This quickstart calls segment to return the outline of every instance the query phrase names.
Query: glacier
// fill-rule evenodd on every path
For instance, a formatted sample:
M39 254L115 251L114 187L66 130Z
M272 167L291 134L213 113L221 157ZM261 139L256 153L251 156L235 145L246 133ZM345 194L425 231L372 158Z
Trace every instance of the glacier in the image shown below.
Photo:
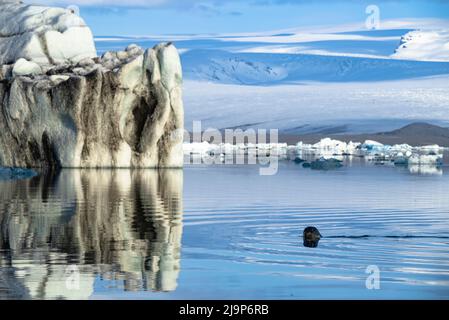
M398 47L393 55L393 58L414 60L435 61L441 61L445 62L449 61L449 30L443 30L416 30L409 32L402 37L400 46Z
M186 130L192 130L192 121L201 120L204 127L221 129L230 128L278 129L285 134L319 133L324 135L332 133L372 133L394 130L414 122L426 122L441 126L449 126L447 84L449 80L449 61L444 58L448 51L445 35L449 27L448 21L436 19L409 19L405 20L383 20L380 30L368 30L361 24L320 27L304 27L253 33L188 35L172 35L167 37L180 49L185 81L184 101L186 113ZM160 36L149 35L140 37L114 36L95 37L97 47L100 52L123 46L133 42L148 46L159 42ZM434 34L439 36L425 36L426 45L402 47L409 33ZM438 59L429 55L438 52Z

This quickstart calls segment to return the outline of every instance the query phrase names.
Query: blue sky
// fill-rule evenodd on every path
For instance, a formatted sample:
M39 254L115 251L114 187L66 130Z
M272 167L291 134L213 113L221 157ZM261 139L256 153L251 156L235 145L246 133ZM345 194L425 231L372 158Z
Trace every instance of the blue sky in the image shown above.
M449 1L445 0L377 0L366 1L350 0L316 0L312 1L300 0L134 0L127 1L108 0L35 0L30 2L63 6L74 5L79 6L81 15L91 27L95 35L130 35L216 33L265 31L304 26L341 24L350 23L362 23L366 20L365 8L372 3L380 8L381 19L412 18L436 18L449 19Z

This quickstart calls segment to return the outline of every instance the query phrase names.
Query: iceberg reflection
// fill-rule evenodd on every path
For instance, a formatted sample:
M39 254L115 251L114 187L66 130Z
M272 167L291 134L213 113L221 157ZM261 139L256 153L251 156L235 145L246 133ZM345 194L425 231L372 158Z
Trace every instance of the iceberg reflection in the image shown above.
M0 183L0 298L71 299L85 299L91 296L95 288L95 282L98 277L115 283L119 289L130 291L140 290L175 291L180 270L180 255L182 228L182 207L183 172L179 170L64 170L58 173L47 174L27 180ZM77 272L75 281L71 284L73 274L66 271L73 266Z
M431 165L409 165L408 167L409 171L411 174L420 175L439 175L439 176L443 175L443 169L441 166Z

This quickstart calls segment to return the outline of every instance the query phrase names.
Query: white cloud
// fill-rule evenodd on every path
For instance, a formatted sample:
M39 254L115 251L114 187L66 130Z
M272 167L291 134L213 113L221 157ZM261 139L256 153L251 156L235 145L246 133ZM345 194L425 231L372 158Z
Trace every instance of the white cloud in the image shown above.
M125 1L121 0L25 0L26 3L42 5L46 5L67 6L71 5L86 6L124 6L149 7L153 7L165 5L174 2L171 0L129 0Z
M308 2L305 0L125 0L127 1L119 0L23 0L24 2L36 4L62 6L66 7L70 5L84 6L119 7L160 7L185 8L203 6L216 7L216 8L225 6L229 4L242 4L266 6L275 5L300 5ZM444 4L444 0L418 0L418 2L440 3ZM380 3L394 2L398 0L376 0ZM315 1L324 3L329 2L333 2L333 0L319 0ZM353 0L340 0L343 2L356 2Z

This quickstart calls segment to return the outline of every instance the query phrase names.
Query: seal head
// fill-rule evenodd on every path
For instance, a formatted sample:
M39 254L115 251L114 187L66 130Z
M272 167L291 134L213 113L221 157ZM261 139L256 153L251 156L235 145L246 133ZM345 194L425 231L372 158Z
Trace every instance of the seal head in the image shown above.
M305 247L314 248L318 247L318 244L322 236L316 227L308 227L304 229L303 234L303 239L304 243L303 243Z

